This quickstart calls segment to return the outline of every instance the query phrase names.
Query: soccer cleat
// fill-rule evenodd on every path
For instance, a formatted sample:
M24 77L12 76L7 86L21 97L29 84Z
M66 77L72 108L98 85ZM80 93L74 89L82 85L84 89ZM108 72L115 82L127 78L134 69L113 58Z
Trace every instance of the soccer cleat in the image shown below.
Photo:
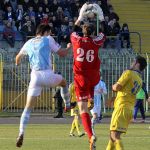
M16 147L21 147L23 145L23 141L24 135L22 134L18 136L16 143Z
M91 99L89 100L88 101L88 108L89 110L93 109L94 105L94 101Z
M89 143L90 141L90 150L96 150L96 137L93 135L90 139Z
M74 137L76 136L72 133L70 133L69 135L70 137Z
M85 135L85 133L82 133L78 134L78 137L81 137Z
M72 103L69 104L71 105L65 105L64 111L67 112L76 107L77 103L76 102L72 102Z

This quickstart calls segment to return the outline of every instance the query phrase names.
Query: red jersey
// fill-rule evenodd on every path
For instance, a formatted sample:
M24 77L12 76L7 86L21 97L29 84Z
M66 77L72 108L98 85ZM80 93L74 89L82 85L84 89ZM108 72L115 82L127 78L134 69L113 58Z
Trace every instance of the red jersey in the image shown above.
M104 43L105 37L103 33L101 33L97 36L94 38L87 37L83 37L79 36L76 32L73 32L71 35L71 40L73 47L74 65L73 67L74 73L85 74L92 71L93 73L98 71L99 73L100 67L100 60L98 54L99 49L102 45Z

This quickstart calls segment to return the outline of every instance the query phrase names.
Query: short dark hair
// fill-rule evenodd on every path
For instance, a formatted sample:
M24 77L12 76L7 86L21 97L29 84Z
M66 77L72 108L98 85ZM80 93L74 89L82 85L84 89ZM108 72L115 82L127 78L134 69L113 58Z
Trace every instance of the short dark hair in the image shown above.
M90 23L87 23L83 25L82 31L85 37L86 36L90 36L95 32L95 28L94 24Z
M136 60L136 62L140 64L140 69L139 67L140 71L143 71L147 65L146 59L143 57L139 55L135 58Z
M42 24L38 25L38 26L36 30L36 36L38 34L42 36L43 36L45 32L50 32L50 28L51 29L49 25L45 24Z

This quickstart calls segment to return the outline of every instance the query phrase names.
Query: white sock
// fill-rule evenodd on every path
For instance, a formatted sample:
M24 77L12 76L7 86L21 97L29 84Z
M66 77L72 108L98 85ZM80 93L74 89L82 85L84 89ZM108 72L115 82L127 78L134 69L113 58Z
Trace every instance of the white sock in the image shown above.
M97 135L95 134L94 125L95 125L97 120L94 118L91 119L92 127L92 131L93 135Z
M31 110L32 109L29 109L25 108L22 114L20 121L19 134L19 135L24 134L24 131L26 126L29 121Z
M65 87L61 87L61 95L66 106L70 106L70 97L69 92L67 86Z

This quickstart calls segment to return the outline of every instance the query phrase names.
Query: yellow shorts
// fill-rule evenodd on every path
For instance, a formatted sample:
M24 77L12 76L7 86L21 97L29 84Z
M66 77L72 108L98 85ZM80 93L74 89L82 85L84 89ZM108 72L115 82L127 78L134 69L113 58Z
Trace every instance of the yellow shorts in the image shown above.
M110 129L112 131L119 131L125 133L127 132L127 129L129 124L131 120L133 115L133 111L131 109L122 107L118 107L120 108L115 108L113 112L111 120Z
M79 112L78 107L74 107L76 108L71 109L71 116L79 115Z

